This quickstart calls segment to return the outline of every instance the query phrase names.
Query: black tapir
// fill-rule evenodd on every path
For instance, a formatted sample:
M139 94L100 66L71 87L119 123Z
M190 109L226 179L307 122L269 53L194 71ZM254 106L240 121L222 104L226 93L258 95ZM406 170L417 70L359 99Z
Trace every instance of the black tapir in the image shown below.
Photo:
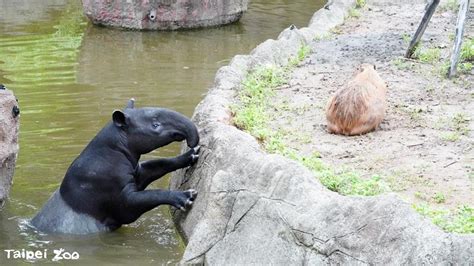
M148 185L155 180L172 171L192 165L197 161L199 149L199 137L197 128L189 119L177 112L162 108L134 108L134 101L132 98L123 111L117 110L113 111L112 120L93 139L69 167L59 189L54 193L39 213L32 219L31 224L40 231L53 233L84 234L115 230L122 225L131 223L138 219L142 214L162 204L167 204L183 210L191 206L198 193L194 190L182 191L176 191L155 189L145 190ZM191 149L187 152L174 158L166 158L139 162L140 156L172 142L186 140L188 145Z

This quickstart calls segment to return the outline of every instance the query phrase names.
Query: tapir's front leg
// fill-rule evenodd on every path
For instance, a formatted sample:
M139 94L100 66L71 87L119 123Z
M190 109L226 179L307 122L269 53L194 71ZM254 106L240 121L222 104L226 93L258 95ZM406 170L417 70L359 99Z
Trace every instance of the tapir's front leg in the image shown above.
M165 190L156 189L150 190L138 191L135 183L129 183L122 191L121 196L122 205L126 208L119 219L121 223L127 224L133 222L137 219L144 213L160 205L165 204L172 206L183 211L192 205L197 196L197 192L194 190L181 191Z
M139 191L143 190L152 182L158 179L168 173L194 164L197 160L200 147L198 146L191 149L187 152L179 156L172 158L165 158L153 160L146 161L139 164L135 178L136 184Z

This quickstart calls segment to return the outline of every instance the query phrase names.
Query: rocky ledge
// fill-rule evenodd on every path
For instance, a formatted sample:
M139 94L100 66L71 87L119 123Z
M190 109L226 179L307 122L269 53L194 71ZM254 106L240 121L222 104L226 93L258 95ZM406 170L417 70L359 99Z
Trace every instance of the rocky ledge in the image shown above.
M2 206L7 198L12 184L13 177L18 151L19 148L18 143L19 119L19 108L15 97L11 90L6 90L4 86L0 84L0 206Z
M334 0L328 9L322 9L315 13L308 27L299 30L292 27L282 32L277 40L269 40L261 44L249 55L235 57L231 63L218 71L214 86L196 109L193 119L200 129L202 153L198 164L189 169L176 172L172 178L171 189L198 189L199 195L192 209L188 213L174 212L174 220L187 244L182 263L231 264L264 264L289 265L351 264L474 264L474 235L460 235L446 233L415 212L408 204L391 194L373 197L342 196L323 187L310 171L298 163L278 155L267 154L261 148L256 139L232 125L230 107L234 102L242 81L250 70L261 65L286 65L302 45L313 41L315 37L342 23L350 8L355 4L353 0Z

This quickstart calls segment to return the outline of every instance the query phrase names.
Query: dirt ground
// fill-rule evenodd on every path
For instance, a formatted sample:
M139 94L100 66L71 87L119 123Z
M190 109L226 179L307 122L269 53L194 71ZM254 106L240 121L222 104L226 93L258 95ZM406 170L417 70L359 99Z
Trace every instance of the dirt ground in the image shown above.
M424 11L424 1L368 1L367 5L349 18L329 36L325 36L311 44L312 53L291 75L289 83L277 89L272 103L275 108L274 119L271 123L272 128L288 133L285 142L306 156L316 151L320 153L323 161L335 167L352 169L364 177L379 175L389 184L390 188L406 200L413 203L428 202L440 208L452 209L463 204L474 205L474 98L473 71L463 74L452 80L446 79L441 73L442 66L449 58L453 43L452 38L455 31L456 13L445 8L443 0L434 15L422 40L422 48L433 48L441 53L440 61L423 63L417 60L404 60L403 56L408 45L409 38L416 30ZM381 77L388 83L388 107L385 119L377 131L361 136L349 137L328 134L326 130L325 108L328 100L334 92L349 80L357 65L362 63L374 63ZM473 18L465 31L465 37L473 37Z

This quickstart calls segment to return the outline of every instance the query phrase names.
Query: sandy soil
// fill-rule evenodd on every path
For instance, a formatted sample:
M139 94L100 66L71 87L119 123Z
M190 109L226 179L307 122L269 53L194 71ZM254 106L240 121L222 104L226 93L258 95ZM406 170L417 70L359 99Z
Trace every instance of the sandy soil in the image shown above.
M441 61L433 63L422 63L416 60L404 60L403 56L407 47L407 35L412 36L421 20L425 4L421 1L372 1L359 11L361 16L348 18L345 24L334 30L332 36L311 43L312 53L293 73L288 84L279 88L274 98L275 117L271 124L274 129L289 133L285 140L289 146L307 155L317 151L325 162L337 168L342 167L352 169L365 177L379 175L403 198L410 202L429 202L444 208L453 208L461 204L474 205L474 98L473 71L449 81L440 74L442 65L450 55L456 15L451 11L442 11L443 1L433 17L423 39L422 47L440 49ZM329 97L350 78L357 65L365 62L375 64L380 75L388 84L388 108L385 119L377 131L354 138L327 134L324 110ZM464 36L474 36L472 18ZM447 197L444 201L433 198L437 193Z

